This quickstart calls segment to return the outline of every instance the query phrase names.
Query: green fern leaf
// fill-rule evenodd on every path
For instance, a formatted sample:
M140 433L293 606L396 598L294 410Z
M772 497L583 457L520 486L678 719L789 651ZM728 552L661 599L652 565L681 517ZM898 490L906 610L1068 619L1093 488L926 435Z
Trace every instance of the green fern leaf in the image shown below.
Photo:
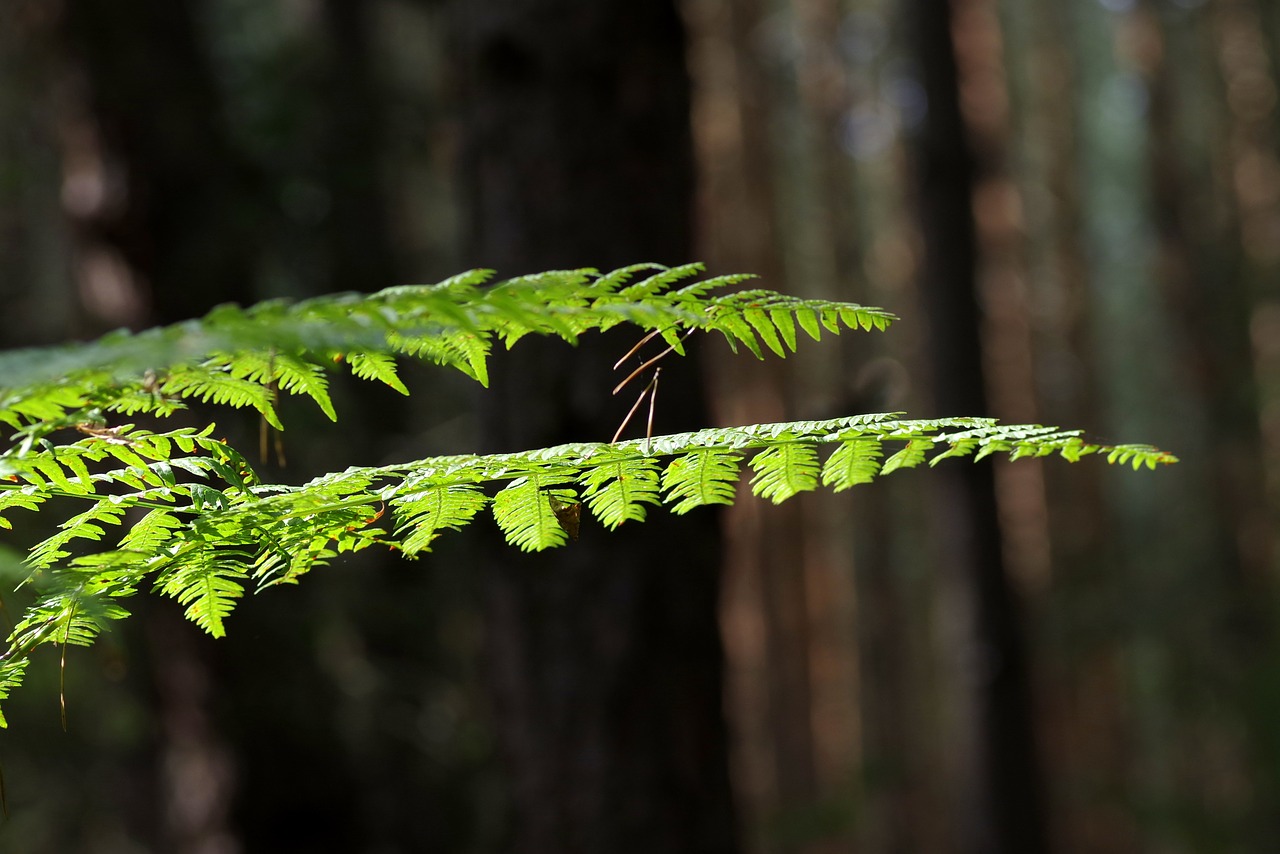
M412 556L429 549L430 543L446 529L458 530L470 522L477 513L488 503L488 499L479 488L466 484L432 485L421 487L408 487L411 491L398 495L392 500L401 523L396 534L403 537L400 547L406 555Z
M743 311L743 317L748 323L759 335L772 352L781 357L786 357L786 351L774 322L768 313L762 308L748 307Z
M837 492L843 491L856 485L871 482L880 471L880 462L883 452L881 441L876 436L855 436L843 442L828 459L824 466L822 476L823 483Z
M43 455L31 459L30 465L58 488L68 493L75 493L84 494L91 491L87 484L83 484L78 481L74 483L69 479L66 472L55 455Z
M599 276L592 284L592 292L598 295L613 295L639 273L654 270L659 271L667 269L664 265L646 262L620 268Z
M348 353L346 359L351 370L354 375L363 379L381 381L405 396L410 392L399 378L394 358L387 354L374 352L362 353Z
M763 354L758 341L750 324L738 313L731 311L726 311L715 315L716 327L721 331L733 352L737 352L737 342L743 343L753 355L759 359L763 359Z
M663 473L663 488L667 493L665 499L667 503L676 502L670 512L681 515L698 506L717 504L733 504L739 472L740 455L734 452L710 449L698 449L690 452L671 462Z
M202 548L194 548L173 558L174 567L161 578L159 586L161 592L175 599L185 607L184 615L214 637L225 637L224 620L244 592L243 585L247 578L245 568L253 556L243 551L207 546Z
M755 274L728 274L706 279L683 287L676 291L673 296L680 300L687 300L701 297L715 290L723 290L757 278Z
M126 532L119 543L119 550L135 552L140 555L159 554L163 548L172 538L174 531L184 526L183 521L176 516L173 510L158 508L150 510Z
M618 292L618 298L629 301L642 301L649 297L669 289L673 284L683 279L689 278L701 272L705 267L699 263L692 263L683 265L662 269L640 282L625 288Z
M816 450L812 445L796 442L769 447L754 456L751 461L751 466L755 472L751 485L754 494L778 504L800 492L813 490L817 485L821 468Z
M3 701L8 699L12 691L21 685L30 659L25 657L12 657L0 661L0 728L8 728L8 722L2 711Z
M292 394L306 395L314 401L331 421L337 421L337 416L328 393L328 384L323 369L316 365L287 354L275 354L274 358L275 378L281 389Z
M822 482L838 491L926 460L1007 452L1012 459L1058 454L1069 460L1100 453L1109 463L1154 468L1176 458L1146 445L1100 445L1048 426L999 424L982 418L907 420L896 414L712 429L612 444L582 443L506 454L445 457L331 473L297 486L262 483L244 456L213 436L214 427L165 433L107 422L119 412L170 416L192 400L254 408L277 429L276 391L310 396L333 419L326 372L345 360L353 374L407 392L396 371L396 358L414 357L456 369L487 385L487 357L498 340L510 347L526 334L555 335L574 343L583 333L629 323L660 337L678 354L693 331L714 332L762 357L764 347L781 356L797 349L798 329L816 340L825 331L884 329L894 319L891 313L850 303L802 299L762 290L732 290L748 276L696 279L702 267L642 264L602 275L593 269L550 271L481 288L491 271L473 270L436 285L391 288L374 295L345 294L293 303L275 301L244 309L222 306L201 320L137 334L115 333L91 344L0 353L0 421L15 431L6 450L0 450L0 528L9 509L47 510L54 496L89 507L29 552L30 586L41 593L19 621L0 660L0 701L17 682L31 650L46 643L90 643L107 624L127 614L120 602L146 580L184 605L188 617L217 636L246 586L290 583L336 556L383 544L414 554L429 550L437 535L467 525L488 503L507 541L529 552L560 545L577 534L578 494L607 528L644 519L649 505L666 504L676 513L735 501L742 459L750 459L753 492L777 503ZM138 510L115 546L92 550L132 507ZM885 441L906 443L881 465ZM397 519L392 532L380 520L388 506ZM823 466L819 451L836 446Z
M524 551L539 551L563 545L567 540L567 534L557 519L544 488L553 484L551 480L546 480L535 474L517 479L496 494L493 503L493 515L508 542Z
M580 482L585 486L584 497L593 515L606 527L613 530L628 520L642 522L646 517L646 504L661 504L658 461L650 458L608 462L592 466L581 475Z
M102 538L105 532L101 524L119 525L127 507L107 500L102 500L89 509L72 517L61 524L58 532L42 541L32 548L27 562L34 568L48 568L71 553L62 548L77 538L96 542Z
M55 642L60 644L85 647L90 646L107 627L109 623L126 618L129 614L109 592L80 589L75 594L64 597L65 606L57 625Z
M922 436L917 436L909 439L904 447L885 460L880 473L885 476L899 469L914 468L924 461L927 454L934 447L934 443L929 439Z
M253 407L276 429L284 430L278 418L269 391L259 383L232 375L220 368L206 369L192 368L179 369L165 379L161 387L163 394L194 397L206 402L238 408Z
M769 311L769 318L784 342L788 350L795 353L797 346L796 321L793 312L785 308L774 308Z
M806 307L802 307L795 312L796 319L802 329L815 341L821 341L821 327L819 323L817 311L811 308Z

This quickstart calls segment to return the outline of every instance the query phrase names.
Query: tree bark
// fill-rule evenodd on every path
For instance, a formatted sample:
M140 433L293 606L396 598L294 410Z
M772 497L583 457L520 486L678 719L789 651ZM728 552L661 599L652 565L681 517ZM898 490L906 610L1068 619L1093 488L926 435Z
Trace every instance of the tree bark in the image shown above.
M152 306L153 312L129 319L138 325L197 316L215 302L235 301L246 305L254 300L254 263L263 219L253 169L236 151L222 122L218 95L190 3L167 0L143 0L125 5L97 0L69 0L64 5L66 43L79 66L80 78L104 149L114 162L97 179L104 187L71 205L85 236L119 250L123 262L142 278L130 299Z
M1041 852L1047 850L1025 648L1013 591L1003 565L992 467L987 463L938 469L934 513L939 525L939 552L949 557L941 569L955 588L962 635L953 664L965 708L961 720L969 750L962 773L971 803L961 805L961 851L992 854ZM928 106L927 116L912 141L923 257L920 273L922 302L929 320L927 350L932 369L933 399L939 414L986 413L976 282L976 236L971 204L976 168L961 114L949 3L918 0L909 6L909 25Z
M117 7L99 0L69 0L61 7L59 38L66 61L60 115L63 170L62 202L77 231L75 272L81 300L82 331L97 332L109 326L169 323L197 316L222 301L252 302L255 241L250 239L256 208L248 164L237 157L220 119L219 100L190 3L150 0ZM216 654L211 640L180 618L172 603L142 600L130 608L136 614L122 634L147 666L141 681L149 682L148 711L155 715L156 736L147 743L157 797L142 809L160 847L176 852L221 851L237 845L230 818L238 771L235 757L215 719Z
M546 852L729 852L735 850L722 709L722 656L716 622L718 590L716 515L701 511L679 521L654 510L652 521L607 535L584 524L580 540L555 553L525 557L498 545L485 561L492 697L500 746L509 768L513 799L510 849L527 854ZM469 210L465 259L471 265L495 267L505 276L569 266L613 267L639 261L684 262L690 253L693 176L683 32L673 4L606 0L500 0L455 5L455 19L464 108L463 201ZM569 440L608 440L631 401L610 401L611 365L637 336L629 333L586 342L575 353L550 341L520 342L513 358L497 358L482 413L483 440L490 448L512 450ZM658 405L661 433L703 422L697 364L684 359L665 369Z

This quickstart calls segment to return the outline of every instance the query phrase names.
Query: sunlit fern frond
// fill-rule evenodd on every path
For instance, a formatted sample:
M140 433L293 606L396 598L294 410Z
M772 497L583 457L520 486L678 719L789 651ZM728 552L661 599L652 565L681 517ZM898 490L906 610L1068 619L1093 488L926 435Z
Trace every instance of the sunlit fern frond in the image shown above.
M646 517L646 505L661 504L660 466L657 459L643 457L602 462L587 468L578 479L585 486L584 497L593 515L607 528L615 529L627 521L643 522Z
M692 264L671 268L645 264L603 275L589 268L541 273L482 287L490 272L475 270L436 285L395 287L370 295L341 294L293 303L273 301L248 308L221 306L203 318L137 334L115 333L92 343L0 353L0 422L42 434L92 418L94 412L170 414L188 400L256 410L278 429L274 389L310 396L328 416L335 417L323 372L345 361L357 377L385 382L403 391L394 368L395 357L418 358L456 369L487 385L488 355L495 340L509 347L527 334L554 335L574 343L584 333L627 323L660 333L681 353L683 333L693 330L721 332L735 349L739 343L762 357L760 341L779 355L795 348L796 324L817 339L824 329L883 329L894 317L887 312L850 303L800 299L762 290L730 291L748 277L735 275L696 280L703 266ZM630 274L651 273L639 282L625 284Z
M265 484L242 453L214 436L214 426L158 430L154 423L194 402L253 409L279 429L278 395L308 396L330 419L339 416L330 398L328 371L342 369L408 394L397 370L398 360L413 358L448 366L487 385L489 352L532 334L557 336L572 343L588 332L632 323L643 339L660 338L678 354L692 332L715 332L758 356L794 353L801 337L888 327L894 315L877 308L740 289L747 276L702 277L702 266L641 264L603 274L591 269L553 271L489 284L490 271L473 270L438 284L217 309L198 320L136 334L114 333L93 343L0 353L0 422L14 431L0 451L0 528L11 528L18 510L53 518L27 556L26 604L0 657L0 702L20 682L32 651L47 644L90 644L104 628L128 614L124 602L149 586L179 601L189 619L219 637L244 590L297 581L310 570L351 552L382 546L414 555L429 551L444 532L463 528L489 509L509 544L529 552L567 545L577 537L582 508L604 528L642 522L658 507L677 515L737 500L746 463L752 493L776 503L821 485L841 491L899 470L958 457L1104 456L1109 463L1155 468L1175 458L1147 445L1103 445L1077 433L1038 425L1003 425L986 418L906 419L895 413L702 430L615 443L587 442L502 454L432 457L384 466L347 468L298 484ZM122 415L147 417L137 423L113 423Z
M487 504L489 499L479 487L468 483L459 483L447 485L428 483L415 484L411 479L395 491L392 502L399 524L396 534L401 537L400 548L406 554L412 556L428 550L431 543L446 530L458 530L470 522Z

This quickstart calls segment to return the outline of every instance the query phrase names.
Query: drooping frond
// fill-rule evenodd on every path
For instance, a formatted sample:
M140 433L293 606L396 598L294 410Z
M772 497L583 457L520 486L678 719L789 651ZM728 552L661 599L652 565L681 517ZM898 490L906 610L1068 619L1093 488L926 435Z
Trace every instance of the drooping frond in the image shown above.
M494 518L509 543L525 551L538 551L562 545L568 540L568 534L556 515L552 501L567 496L563 490L553 496L548 488L564 481L560 478L532 473L514 481L498 492L493 501Z
M880 462L883 452L881 441L872 435L843 440L827 460L822 471L822 483L837 492L842 491L857 485L871 482L880 471Z
M215 637L225 636L224 620L244 591L244 584L247 577L246 564L254 557L249 551L213 544L201 544L181 552L173 558L173 569L164 576L158 588L185 606L185 616Z
M808 444L798 442L783 444L767 448L753 458L751 465L756 474L751 483L754 494L778 504L803 491L809 491L816 488L821 469L816 448Z
M683 514L696 507L715 504L732 504L739 473L740 456L733 451L715 448L700 447L679 457L668 465L663 474L663 487L666 492L666 501L673 502L672 513Z
M411 478L403 485L406 490L395 495L393 506L400 523L396 533L402 536L400 547L405 554L412 556L429 549L430 543L446 530L457 530L469 523L486 505L489 499L478 487L463 482L449 485L429 483L417 484Z
M1100 453L1110 462L1152 468L1175 460L1171 455L1145 445L1106 446L1087 441L1076 432L966 418L919 421L883 414L839 419L710 429L625 442L564 445L520 453L431 458L391 466L347 469L298 486L260 485L249 464L221 443L187 430L165 436L174 449L204 450L210 456L174 456L162 472L155 462L82 477L41 478L39 466L21 470L20 483L0 487L0 506L35 508L53 494L93 502L32 551L32 567L55 567L70 557L73 544L99 542L129 507L150 508L110 550L73 557L76 584L65 590L57 570L44 583L55 583L55 593L37 605L10 638L9 657L25 657L37 645L60 642L59 630L73 642L89 642L107 621L124 615L117 600L131 596L146 577L185 606L187 616L216 636L225 633L225 620L247 586L290 582L341 553L381 544L420 554L444 531L463 528L489 504L508 543L528 551L564 546L573 533L562 514L571 508L577 526L578 490L592 517L608 528L644 519L646 505L664 504L677 515L705 505L733 503L744 459L750 460L752 493L776 502L821 484L840 491L893 470L956 456L1003 453L1012 458L1057 454L1069 460ZM155 453L157 436L130 430L114 440L137 436L138 447ZM87 587L82 577L85 566L111 567ZM19 680L21 668L0 667L0 691L7 690L5 674ZM390 533L378 523L388 508L395 521ZM91 448L108 438L80 439ZM222 480L221 487L192 478Z
M658 460L650 458L632 458L605 462L586 468L579 480L585 487L584 496L593 515L607 528L615 529L626 521L644 521L646 517L646 505L661 504Z
M409 391L400 379L397 371L394 357L385 353L365 353L356 352L345 355L353 374L362 379L380 381L391 387L402 394L408 395Z
M530 335L554 335L572 342L586 332L631 323L680 354L691 331L716 332L759 356L794 352L801 332L816 340L826 331L884 329L893 315L855 304L799 299L763 290L735 290L748 276L699 277L702 267L644 264L602 275L588 269L550 272L487 285L488 272L475 270L436 285L393 288L377 293L216 309L203 319L134 335L119 332L89 344L0 354L0 421L14 430L0 454L0 529L20 510L42 514L73 507L27 554L26 605L0 654L0 703L21 680L31 652L46 644L90 644L106 626L128 614L123 602L147 587L178 600L189 619L218 636L245 590L292 583L340 555L380 546L421 555L446 531L462 529L488 508L509 544L528 552L563 546L578 538L580 524L642 522L655 505L677 514L735 501L746 469L751 493L777 503L821 485L840 491L895 471L956 457L1104 456L1109 463L1154 468L1175 458L1147 445L1099 445L1074 432L1036 425L1002 425L984 418L912 420L890 413L826 420L716 428L623 442L571 444L516 453L435 457L386 466L347 468L298 485L264 484L243 454L213 436L214 427L164 431L112 420L141 413L152 423L194 401L254 409L278 428L277 395L308 396L330 419L338 416L328 394L328 371L346 367L353 375L408 393L397 371L397 359L418 358L445 365L487 384L489 352Z

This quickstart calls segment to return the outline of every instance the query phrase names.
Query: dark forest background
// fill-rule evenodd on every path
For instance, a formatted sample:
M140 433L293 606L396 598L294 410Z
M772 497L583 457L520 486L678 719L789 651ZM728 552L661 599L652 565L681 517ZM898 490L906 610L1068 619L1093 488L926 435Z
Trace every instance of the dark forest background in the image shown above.
M139 598L134 618L95 648L67 656L67 731L60 725L58 660L40 659L13 701L0 747L9 816L0 829L5 854L338 852L882 854L1270 852L1280 831L1280 652L1276 541L1280 483L1280 4L1262 0L2 0L0 25L0 346L45 344L189 318L220 304L434 281L475 265L514 275L557 267L705 260L713 272L754 271L778 291L881 305L903 316L891 331L811 344L789 362L733 357L714 342L664 373L657 430L898 410L1081 426L1102 440L1154 442L1184 461L1154 474L1033 460L905 472L859 490L649 522L533 559L504 548L493 527L447 539L419 562L350 561L242 603L223 642L205 639L172 602ZM300 405L264 470L292 482L332 468L442 453L608 438L620 418L608 368L631 342L623 336L573 350L530 342L496 364L489 393L423 367L407 371L414 398L339 387L337 430ZM258 424L219 412L220 430L256 448Z

